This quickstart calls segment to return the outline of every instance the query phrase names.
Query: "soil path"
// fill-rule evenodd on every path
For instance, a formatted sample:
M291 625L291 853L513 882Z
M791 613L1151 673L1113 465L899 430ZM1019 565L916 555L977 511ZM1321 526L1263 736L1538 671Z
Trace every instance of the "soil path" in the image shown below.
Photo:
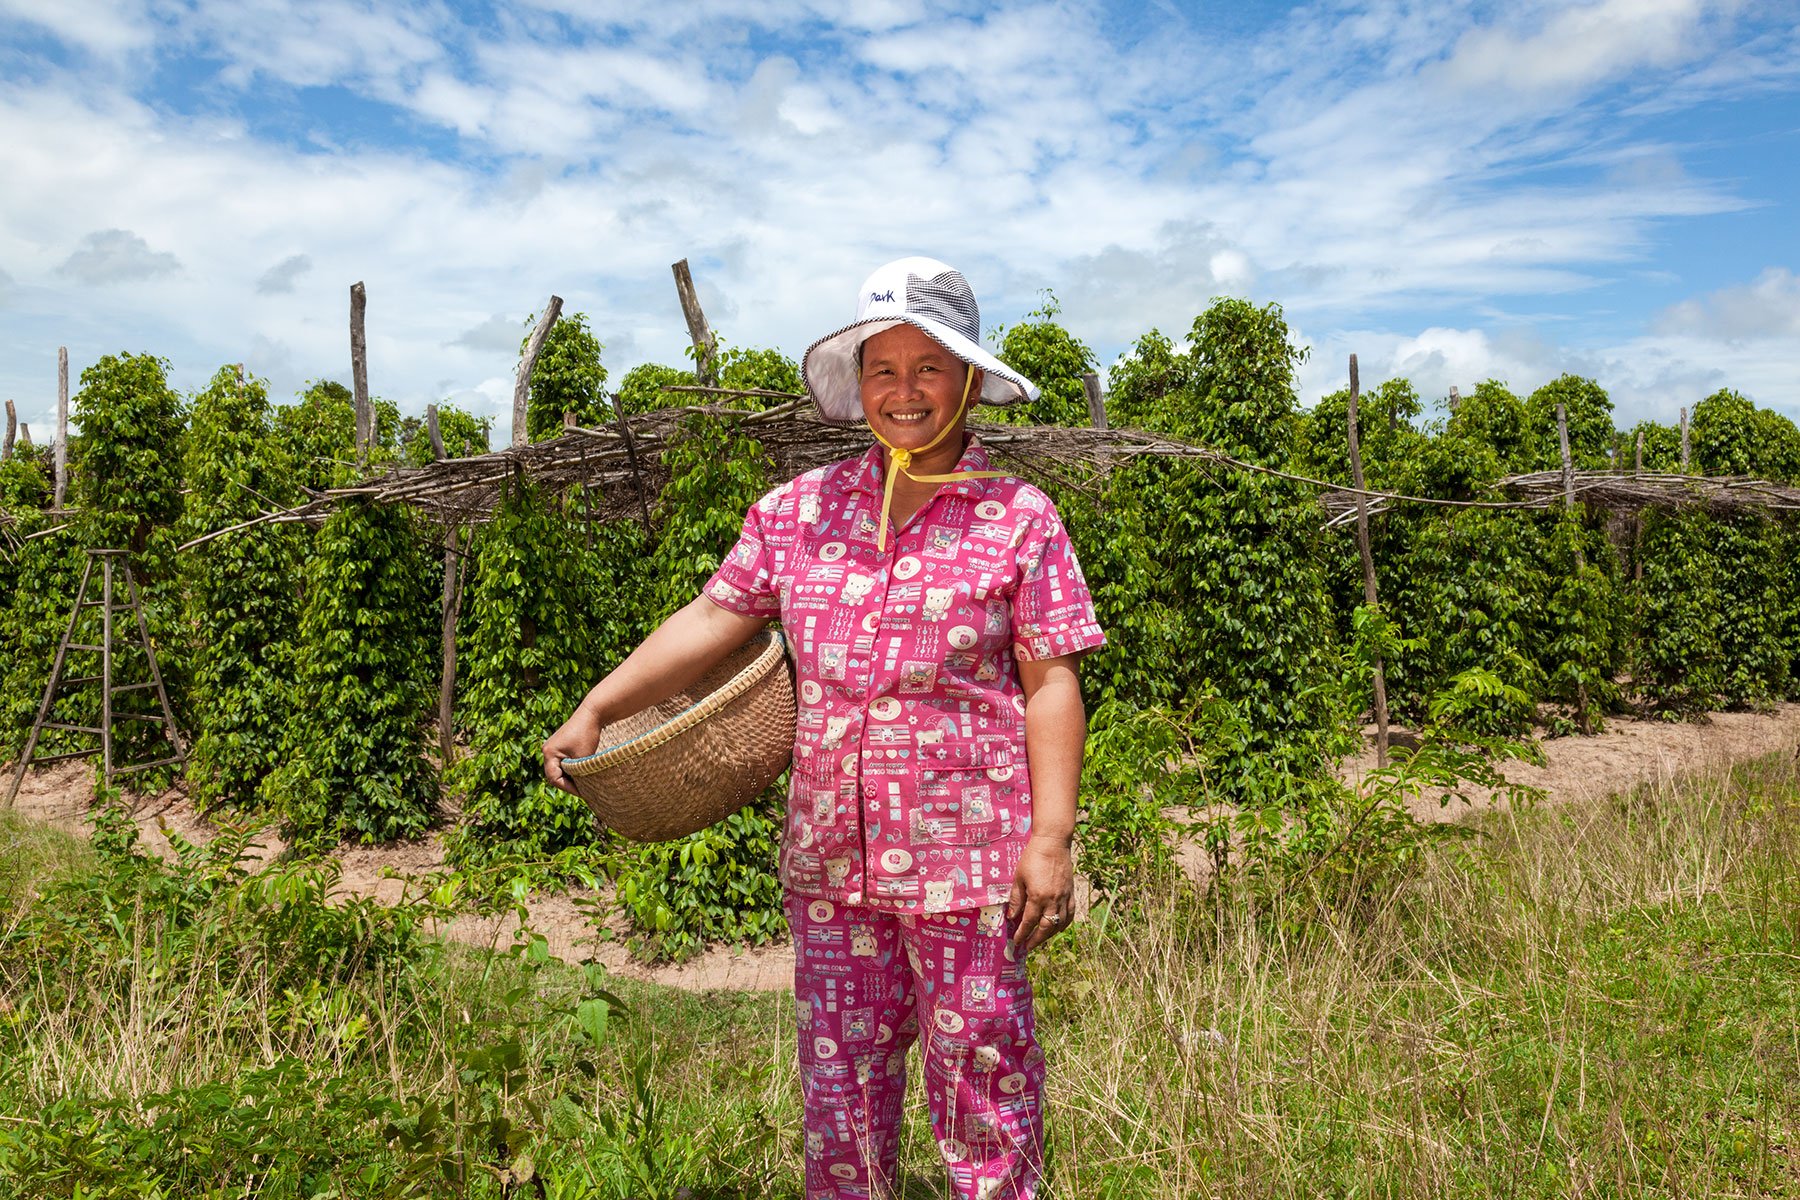
M1556 738L1542 743L1547 766L1507 763L1507 779L1543 789L1548 804L1592 801L1634 786L1782 751L1800 753L1800 704L1785 704L1765 713L1720 713L1693 724L1618 719L1597 736ZM530 927L547 939L551 953L567 961L597 960L615 975L687 989L785 990L792 985L793 953L787 945L754 950L718 946L680 966L647 967L631 960L615 924L611 940L597 939L590 918L578 901L601 898L578 892L529 900ZM435 833L416 842L376 848L342 848L334 854L341 868L340 892L391 901L400 898L408 879L446 868L442 836ZM21 813L85 836L84 818L91 803L91 766L70 762L28 774L15 805ZM178 787L155 797L135 797L134 813L146 848L171 856L170 834L201 844L215 835L213 825L195 810ZM510 945L515 921L509 916L491 921L462 917L441 931L451 939L478 945ZM1415 806L1415 816L1428 821L1457 820L1488 803L1445 808L1427 797ZM1343 776L1352 783L1376 764L1372 744L1358 759L1344 763ZM262 860L271 858L283 848L272 836L257 851ZM0 777L10 783L10 766Z

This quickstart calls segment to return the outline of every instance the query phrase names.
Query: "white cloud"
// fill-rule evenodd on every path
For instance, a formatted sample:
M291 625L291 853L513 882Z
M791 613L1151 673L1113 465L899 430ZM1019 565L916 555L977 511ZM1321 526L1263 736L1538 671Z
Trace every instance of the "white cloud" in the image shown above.
M525 331L522 318L502 313L496 313L474 326L467 329L446 344L481 351L499 353L517 350L523 338Z
M1708 294L1683 301L1664 310L1653 323L1657 334L1729 342L1775 338L1800 339L1800 276L1783 267L1769 267L1748 284L1725 287Z
M182 266L174 254L151 249L143 237L128 230L107 229L88 233L82 238L80 246L58 267L58 273L87 285L95 285L146 280L176 273Z
M154 32L141 4L127 0L0 0L0 16L41 28L67 43L109 60L146 47L153 41Z
M638 357L679 363L685 338L667 264L690 257L712 320L732 343L800 349L846 317L854 287L874 264L905 252L934 253L971 275L991 324L1016 319L1052 286L1070 326L1106 357L1155 324L1175 336L1218 293L1277 299L1336 356L1372 326L1359 354L1441 384L1607 362L1604 351L1549 349L1480 316L1484 306L1576 293L1642 270L1670 219L1742 206L1730 186L1690 174L1683 151L1617 120L1621 81L1704 78L1725 19L1702 5L1655 0L1637 18L1615 1L1471 17L1468 7L1322 3L1297 9L1266 33L1240 38L1169 20L1136 47L1109 42L1102 13L1083 3L1001 3L976 20L928 0L864 0L849 17L821 0L701 0L671 6L576 0L509 8L476 25L445 5L202 0L170 13L162 45L228 61L208 103L263 105L266 84L339 87L452 135L452 147L381 149L323 115L305 152L256 138L248 114L190 118L101 71L0 86L0 136L19 187L0 190L0 256L49 324L0 329L0 385L16 351L64 338L101 354L127 333L198 379L245 346L270 356L277 392L346 369L345 287L367 279L374 389L416 407L445 393L489 395L504 413L518 328L502 326L555 290L591 318L615 378ZM139 288L76 297L57 256L89 230L134 230L136 261L180 261L147 301ZM1517 79L1494 76L1506 53L1533 59ZM276 264L246 293L245 264Z
M257 280L254 290L260 295L272 295L292 293L299 278L311 270L313 264L309 254L294 254L285 258L265 271Z
M230 60L222 78L235 86L248 86L258 76L297 86L323 86L350 80L375 82L392 95L392 81L410 76L444 56L444 38L454 32L455 22L448 11L437 4L379 4L349 0L314 0L298 5L282 0L195 0L174 36Z
M1463 36L1444 65L1451 81L1468 87L1566 91L1605 82L1631 70L1670 66L1697 54L1704 48L1695 30L1712 5L1700 0L1605 0L1549 12L1540 29L1527 33L1500 27L1476 28Z
M1369 389L1388 379L1403 377L1411 381L1425 403L1428 415L1445 400L1452 385L1467 396L1481 380L1496 378L1522 397L1566 372L1594 379L1606 389L1614 404L1614 423L1626 428L1642 419L1675 422L1681 410L1723 387L1733 387L1760 404L1800 420L1800 398L1792 389L1792 364L1800 354L1800 336L1764 341L1724 355L1716 342L1684 336L1648 336L1584 345L1549 336L1540 328L1526 325L1497 328L1430 327L1412 335L1384 329L1334 330L1312 344L1312 354L1298 374L1304 404L1346 386L1348 354L1357 353L1363 386ZM1303 330L1297 332L1300 343L1308 340Z

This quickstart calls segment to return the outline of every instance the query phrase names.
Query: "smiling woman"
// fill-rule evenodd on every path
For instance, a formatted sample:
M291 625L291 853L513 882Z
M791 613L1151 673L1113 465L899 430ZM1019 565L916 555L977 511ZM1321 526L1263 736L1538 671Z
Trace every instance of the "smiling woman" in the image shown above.
M878 443L861 456L801 475L752 505L739 540L705 588L598 685L544 746L546 777L563 785L562 761L591 753L602 725L668 697L778 617L792 645L800 699L780 868L795 955L808 1197L891 1195L894 1188L909 1048L920 1039L933 1132L958 1197L1033 1197L1043 1170L1043 1062L1024 957L1067 924L1073 903L1071 844L1086 728L1076 661L1105 640L1069 539L1046 494L991 465L965 427L968 404L1028 401L1037 389L979 346L979 310L965 278L940 262L915 257L887 265L862 286L855 321L813 344L803 361L807 386L824 417L844 424L864 415Z

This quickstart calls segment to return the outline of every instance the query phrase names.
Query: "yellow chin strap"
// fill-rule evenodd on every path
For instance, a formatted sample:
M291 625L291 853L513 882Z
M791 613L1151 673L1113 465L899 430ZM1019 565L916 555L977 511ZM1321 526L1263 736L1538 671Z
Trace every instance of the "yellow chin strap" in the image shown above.
M965 378L965 387L956 415L929 443L914 452L894 446L871 427L871 433L889 452L889 467L885 480L878 536L878 550L885 553L891 503L897 478L903 474L913 481L923 483L942 483L975 478L1004 478L1009 473L998 471L969 471L922 475L914 474L908 469L914 457L932 449L957 427L968 406L976 368L969 365Z

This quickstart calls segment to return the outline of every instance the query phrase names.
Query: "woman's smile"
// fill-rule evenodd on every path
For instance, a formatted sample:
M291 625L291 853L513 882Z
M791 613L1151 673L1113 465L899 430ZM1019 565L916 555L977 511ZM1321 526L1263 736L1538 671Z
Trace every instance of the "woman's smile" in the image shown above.
M948 435L962 414L963 393L971 368L921 329L909 324L900 324L872 336L863 343L860 389L864 415L875 432L892 447L916 451L932 446L932 457L953 465L962 452L962 438Z

